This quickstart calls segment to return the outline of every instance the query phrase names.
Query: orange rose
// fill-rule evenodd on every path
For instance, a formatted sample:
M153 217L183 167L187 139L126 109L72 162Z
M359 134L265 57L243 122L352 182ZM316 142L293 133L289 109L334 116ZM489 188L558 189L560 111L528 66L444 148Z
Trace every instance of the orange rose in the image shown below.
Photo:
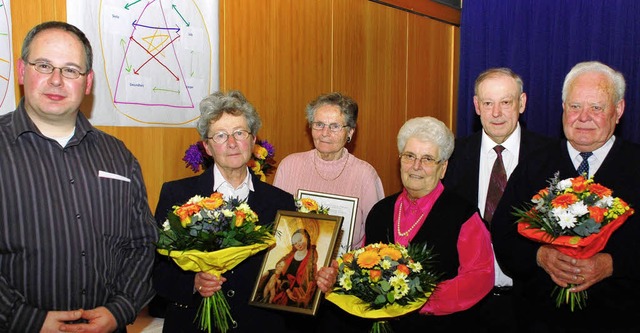
M224 202L224 200L222 194L218 192L214 192L210 197L206 198L199 202L199 205L204 208L208 210L214 210L220 207Z
M308 198L303 198L300 200L303 206L309 211L317 211L319 208L317 203L315 200Z
M238 210L236 210L235 213L235 226L238 227L242 226L243 223L246 217L246 216L245 212Z
M354 258L354 254L350 252L349 253L345 253L342 257L343 262L347 264L353 263L352 262Z
M178 216L180 219L182 226L185 227L190 223L190 217L195 214L199 212L201 208L198 204L194 203L189 203L183 205L179 207L174 210L174 214Z
M538 193L533 196L532 201L537 202L541 201L542 199L548 195L548 188L541 189Z
M378 282L380 279L382 275L382 271L381 270L373 269L369 271L369 277L372 282Z
M572 179L572 188L575 193L580 193L584 192L587 188L587 181L583 176L579 176Z
M596 183L593 183L588 187L589 191L599 196L600 197L610 196L612 195L612 191L608 188Z
M379 254L381 258L383 258L387 256L391 258L391 260L397 260L401 258L402 257L402 253L398 250L394 248L389 247L385 247L385 248L380 249Z
M604 213L608 210L605 208L603 208L595 206L591 206L587 208L589 209L590 217L596 222L601 224L604 219Z
M358 256L357 261L358 265L363 268L371 268L378 264L380 262L380 258L377 252L373 251L365 251Z
M403 264L399 264L396 268L396 271L399 271L404 274L408 276L410 274L410 270L407 266Z
M567 193L558 196L551 201L553 207L560 207L565 208L572 204L576 203L578 200L578 198L575 194L571 193Z

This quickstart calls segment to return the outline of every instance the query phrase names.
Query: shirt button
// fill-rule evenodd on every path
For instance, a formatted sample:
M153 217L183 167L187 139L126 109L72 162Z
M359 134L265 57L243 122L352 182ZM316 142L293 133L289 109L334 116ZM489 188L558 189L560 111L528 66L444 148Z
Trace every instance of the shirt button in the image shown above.
M75 182L75 178L74 180L73 178L69 180L71 184L74 184Z
M76 214L75 216L77 220L80 220L81 216L80 214Z
M84 251L81 251L81 255L84 256L86 256L86 251L82 250Z
M235 295L235 291L233 290L228 290L227 292L227 296L229 297L233 297Z
M86 289L83 288L81 292L82 295L86 295L87 292Z

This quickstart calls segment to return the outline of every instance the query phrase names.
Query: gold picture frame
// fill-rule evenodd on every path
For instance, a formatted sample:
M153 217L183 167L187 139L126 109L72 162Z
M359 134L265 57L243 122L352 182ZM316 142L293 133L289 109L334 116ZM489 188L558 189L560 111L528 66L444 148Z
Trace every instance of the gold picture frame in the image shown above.
M315 276L319 268L329 265L335 252L337 240L343 218L339 216L278 210L274 226L276 244L267 251L251 297L249 301L251 305L311 315L315 315L317 311L321 294L315 283Z

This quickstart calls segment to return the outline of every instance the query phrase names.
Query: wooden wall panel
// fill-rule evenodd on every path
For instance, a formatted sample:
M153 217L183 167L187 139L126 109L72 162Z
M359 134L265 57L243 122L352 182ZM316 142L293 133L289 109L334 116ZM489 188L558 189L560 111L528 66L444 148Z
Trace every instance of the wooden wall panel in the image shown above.
M352 96L358 102L360 109L355 141L349 148L354 155L372 164L380 176L387 194L396 193L400 188L398 153L396 146L396 133L406 118L406 110L407 34L406 29L407 13L368 1L336 1L334 10L335 14L334 55L335 60L334 79L336 90L340 90Z
M457 64L454 60L454 50L451 46L454 40L455 31L459 29L450 25L415 15L411 15L409 19L409 54L408 61L409 65L407 93L408 99L408 108L407 119L422 116L432 116L438 118L451 128L454 121L452 115L454 98L443 98L443 96L454 96L457 79Z

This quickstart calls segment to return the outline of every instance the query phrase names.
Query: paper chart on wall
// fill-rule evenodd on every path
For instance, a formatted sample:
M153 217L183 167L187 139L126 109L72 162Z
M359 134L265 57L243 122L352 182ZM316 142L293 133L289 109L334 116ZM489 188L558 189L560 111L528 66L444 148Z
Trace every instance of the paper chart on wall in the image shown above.
M11 13L9 0L0 0L0 115L14 110L16 106L15 101L15 82L14 78L15 74L15 68L12 53Z
M67 0L67 21L84 31L93 46L95 76L92 95L81 107L94 125L133 126L163 126L192 127L199 114L198 104L205 96L218 89L218 0L135 0L124 1L108 0L95 1L77 0Z

